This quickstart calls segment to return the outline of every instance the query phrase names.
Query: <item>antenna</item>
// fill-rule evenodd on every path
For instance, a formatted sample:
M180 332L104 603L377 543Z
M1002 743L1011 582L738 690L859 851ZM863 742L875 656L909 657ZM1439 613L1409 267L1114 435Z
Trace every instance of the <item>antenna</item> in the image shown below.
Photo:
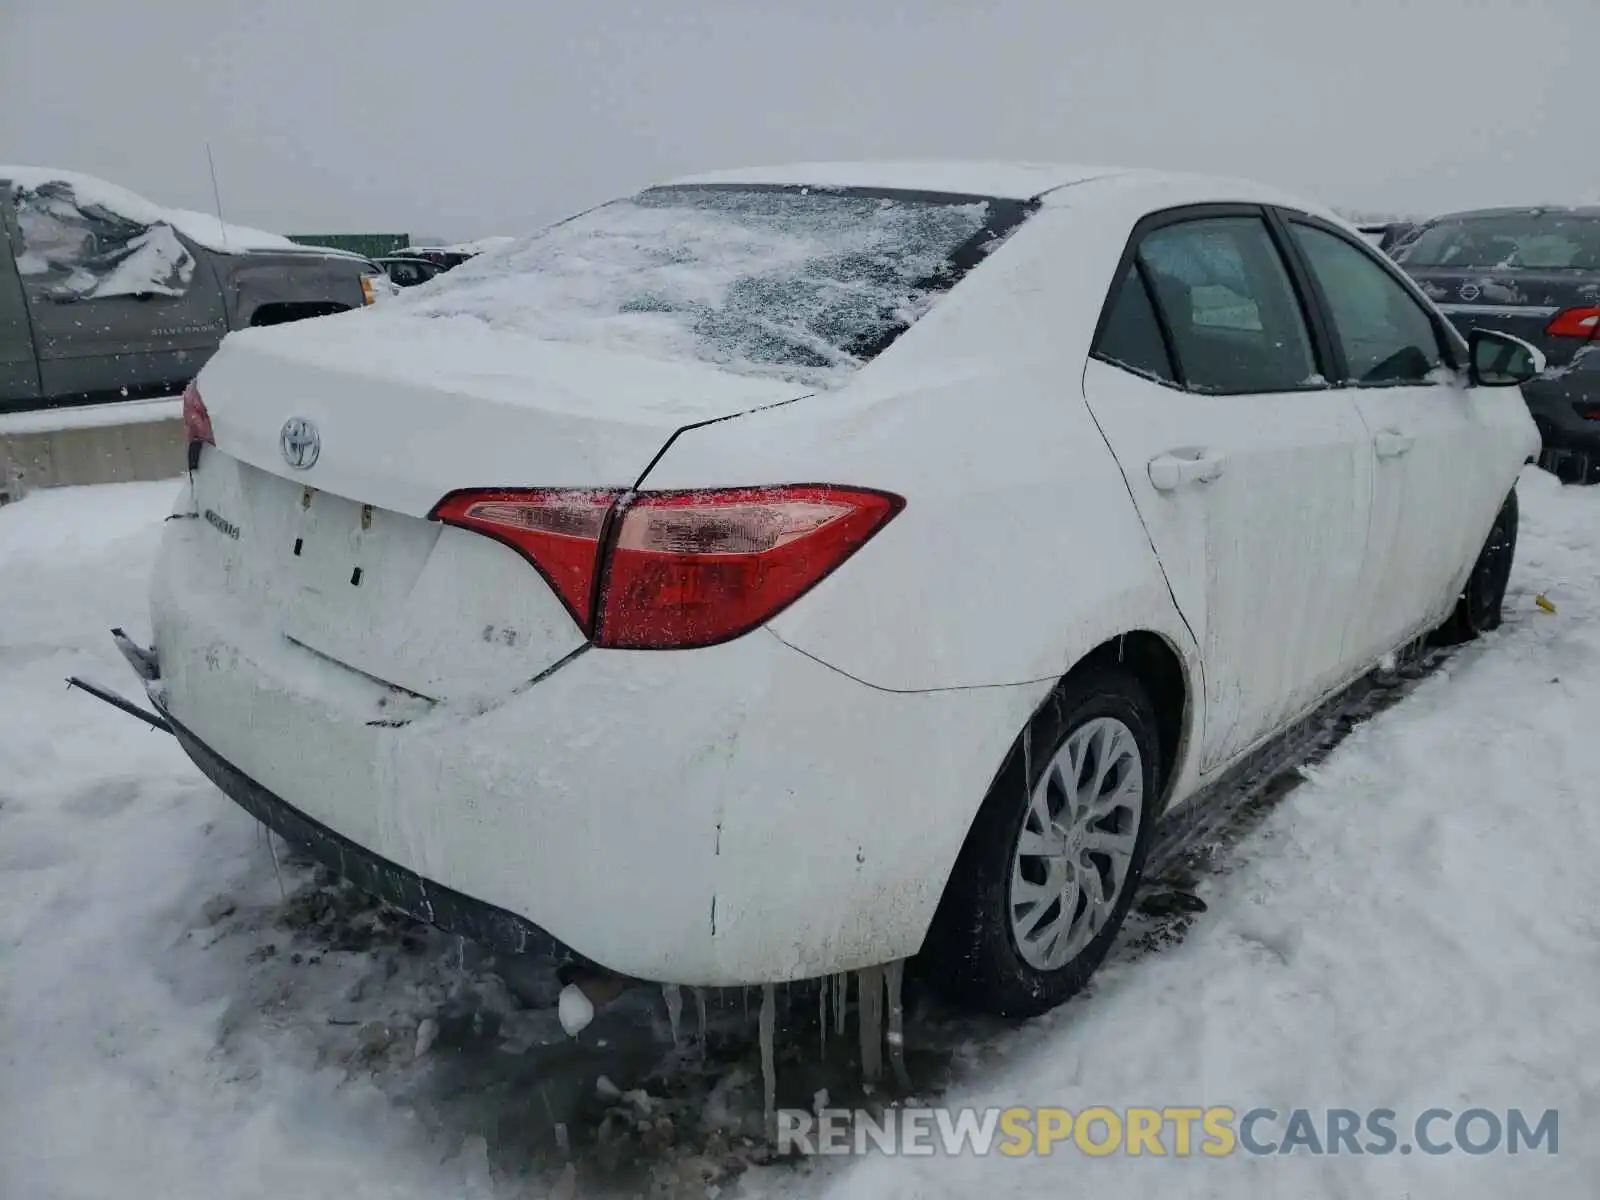
M223 245L226 249L227 243L226 225L223 218L222 209L213 156L209 142L205 142L205 149L213 191L215 205L219 223L219 230Z

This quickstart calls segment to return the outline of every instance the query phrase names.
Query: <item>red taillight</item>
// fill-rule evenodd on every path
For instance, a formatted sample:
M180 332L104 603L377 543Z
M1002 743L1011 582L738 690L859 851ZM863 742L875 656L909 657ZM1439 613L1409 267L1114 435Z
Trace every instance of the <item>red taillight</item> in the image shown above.
M214 445L215 441L210 417L197 387L191 382L185 389L182 396L182 419L186 442L191 443L197 442Z
M642 494L624 510L608 562L595 640L598 645L622 648L683 648L708 645L738 637L770 619L840 565L900 509L902 501L882 493L821 485L803 485L687 493Z
M627 498L607 529L607 516L622 494L610 491L454 492L435 508L437 519L484 533L520 550L554 586L581 627L597 646L638 649L692 648L730 640L765 623L837 568L904 506L898 497L875 491L826 485L784 486L635 494Z
M587 636L592 630L593 599L601 539L606 517L621 493L615 490L489 490L452 493L437 505L432 515L440 521L480 532L515 549L542 573Z
M1600 330L1600 306L1587 306L1566 309L1551 320L1545 331L1548 336L1584 339L1597 338L1597 330Z

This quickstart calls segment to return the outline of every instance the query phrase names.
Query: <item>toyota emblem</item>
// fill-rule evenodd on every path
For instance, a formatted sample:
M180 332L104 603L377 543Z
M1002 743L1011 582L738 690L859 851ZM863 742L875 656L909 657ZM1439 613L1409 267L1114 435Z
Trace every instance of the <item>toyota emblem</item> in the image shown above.
M306 418L292 417L284 423L280 435L280 445L285 460L292 469L307 470L316 463L320 454L321 442L320 435L315 425Z

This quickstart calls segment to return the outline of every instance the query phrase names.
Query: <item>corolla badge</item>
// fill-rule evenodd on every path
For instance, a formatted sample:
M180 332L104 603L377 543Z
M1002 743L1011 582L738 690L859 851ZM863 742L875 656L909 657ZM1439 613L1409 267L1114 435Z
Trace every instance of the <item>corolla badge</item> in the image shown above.
M280 435L280 445L285 460L292 469L303 470L311 468L319 458L321 446L320 433L311 421L300 417L291 417L283 425Z
M1468 282L1461 285L1458 292L1460 299L1467 302L1471 302L1477 300L1482 293L1480 286L1474 283Z

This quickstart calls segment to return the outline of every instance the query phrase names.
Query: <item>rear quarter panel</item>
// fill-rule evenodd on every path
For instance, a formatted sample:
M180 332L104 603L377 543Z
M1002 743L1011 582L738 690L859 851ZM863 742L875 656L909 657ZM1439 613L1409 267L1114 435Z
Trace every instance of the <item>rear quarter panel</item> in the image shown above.
M1069 210L1046 208L842 391L689 431L678 438L643 483L651 489L815 481L880 488L904 496L907 507L861 551L770 624L773 631L797 648L876 687L903 691L984 686L1059 678L1088 651L1120 633L1146 629L1165 636L1193 671L1198 664L1124 480L1082 398L1082 373L1111 267L1093 269L1092 225L1076 221Z

